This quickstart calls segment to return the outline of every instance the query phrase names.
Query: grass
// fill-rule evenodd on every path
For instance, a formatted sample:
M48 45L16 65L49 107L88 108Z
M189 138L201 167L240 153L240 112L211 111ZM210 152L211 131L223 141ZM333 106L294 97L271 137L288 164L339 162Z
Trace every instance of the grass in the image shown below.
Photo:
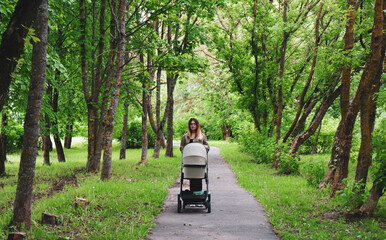
M39 152L36 167L32 218L33 222L31 230L27 232L27 239L144 239L154 225L154 219L161 211L168 187L174 183L180 170L180 152L175 150L175 157L155 159L149 157L148 164L144 166L135 165L140 160L141 149L127 150L127 160L118 160L119 150L118 144L114 145L113 152L112 179L108 181L100 181L100 174L85 173L84 168L86 164L87 146L80 143L65 152L67 161L59 164L53 151L51 155L52 166L43 166L42 152ZM329 198L328 190L320 191L309 185L303 175L291 176L279 175L269 165L257 164L254 159L240 150L238 145L221 142L213 142L210 144L220 147L222 156L229 162L240 184L260 201L265 209L276 232L282 239L386 239L385 229L386 209L385 199L381 198L374 217L361 219L347 218L339 201ZM6 166L8 177L0 178L0 229L0 239L6 239L10 230L8 225L12 216L13 201L15 195L20 154L8 155ZM59 225L55 227L39 224L43 211L59 216ZM312 162L322 161L327 166L329 155L313 155ZM85 198L89 203L83 207L74 207L75 198ZM303 156L302 161L306 163L310 162L310 156ZM354 164L350 165L354 169Z
M162 211L163 202L166 196L168 187L174 183L180 170L180 153L176 149L174 158L161 157L157 159L148 157L148 165L140 166L136 164L140 160L141 150L137 149L126 150L127 160L118 160L119 152L119 147L117 143L113 149L112 177L111 181L100 181L100 174L92 174L84 172L87 156L87 145L79 144L70 149L65 149L66 163L57 163L55 151L51 153L52 166L43 166L43 155L40 151L36 165L34 191L34 197L32 217L33 224L31 230L27 232L28 239L143 239L153 226L155 217ZM6 239L9 232L13 230L8 228L12 213L13 204L16 188L20 154L13 154L8 156L6 167L8 177L0 178L1 191L0 200L0 239ZM39 224L43 211L59 216L59 224L55 227ZM85 206L75 207L74 203L77 198L84 198L89 203ZM160 157L165 154L161 152ZM152 155L151 150L148 156Z
M309 185L302 174L294 176L278 175L275 170L268 165L260 164L259 166L252 157L242 152L237 144L232 144L217 142L213 145L220 147L222 156L230 163L231 167L235 173L239 183L248 191L258 199L265 209L277 234L284 239L382 239L386 239L385 227L386 211L386 203L384 198L381 198L374 216L370 218L351 218L344 214L345 212L338 199L329 199L329 190L320 191ZM325 155L313 155L313 161L323 161L327 167L329 156ZM307 164L310 160L310 156L304 156L301 161ZM356 167L351 162L352 173Z

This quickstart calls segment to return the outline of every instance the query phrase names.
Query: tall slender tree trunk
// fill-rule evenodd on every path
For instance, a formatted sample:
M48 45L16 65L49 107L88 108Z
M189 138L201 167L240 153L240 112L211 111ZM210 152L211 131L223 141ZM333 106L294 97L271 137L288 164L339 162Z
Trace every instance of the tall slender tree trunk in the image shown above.
M310 85L313 78L314 73L317 60L319 41L320 41L319 30L319 24L322 11L323 7L323 0L320 4L315 24L315 36L314 51L313 58L310 71L306 82L303 88L299 101L297 111L295 115L295 117L289 129L283 138L283 142L286 142L289 137L297 124L298 121L302 111L305 104L305 98Z
M146 164L147 160L148 144L148 133L147 129L148 101L148 96L147 91L148 89L145 83L141 86L143 87L142 96L142 142L142 148L141 159L139 163L141 165L142 165Z
M12 78L12 74L15 69L21 54L23 52L25 40L28 33L31 25L37 13L42 0L19 0L17 4L10 20L6 29L3 34L1 39L0 52L0 112L2 111Z
M51 165L50 158L50 152L52 149L52 142L50 137L51 127L51 122L48 114L46 113L45 113L44 117L45 125L44 123L43 134L43 164L46 165ZM49 102L49 105L52 106L52 85L50 80L47 80L46 88L45 92Z
M32 206L33 188L37 150L38 144L40 118L42 102L44 90L44 84L46 68L47 37L48 31L48 0L43 0L39 8L34 26L36 35L40 40L33 44L31 76L26 114L24 126L24 130L23 145L22 149L16 194L13 213L12 224L15 225L18 230L21 230L23 222L25 229L29 230L31 226L31 218Z
M165 155L167 157L173 157L173 118L174 110L173 112L174 104L174 95L173 97L174 90L178 76L171 73L172 72L167 72L167 103L168 107L166 112L165 113L167 117L167 145ZM174 47L174 51L177 51L175 44L176 43L172 43L172 27L170 23L168 26L167 37L167 41L169 46L173 46ZM179 30L179 25L178 25L176 30L175 31L175 39L173 40L177 41Z
M67 149L71 149L72 139L73 125L71 124L67 124L66 127L66 131L64 141L64 147Z
M149 104L149 112L148 110L150 124L155 131L156 139L154 148L153 153L153 158L159 158L160 151L162 145L165 149L166 147L166 143L164 138L163 131L164 124L162 124L161 119L161 84L162 68L158 66L157 70L156 79L156 121L154 121L153 116L152 105L150 101ZM157 21L155 25L155 31L160 38L161 40L162 38L163 40L165 31L164 30L164 22L163 20L161 26L159 26L159 21ZM162 55L162 50L158 47L157 52L158 56ZM160 30L161 27L161 32Z
M342 72L342 91L340 100L342 128L340 133L339 142L339 153L337 159L336 168L334 176L333 183L331 187L331 194L334 195L336 191L341 189L344 185L342 184L342 180L347 177L348 173L348 168L350 156L350 152L352 143L352 137L353 127L355 122L356 116L352 115L350 111L350 93L351 71L351 61L344 64ZM351 51L353 47L354 41L354 33L355 13L357 1L355 0L348 0L348 10L346 28L345 37L344 35L345 44L344 48L345 54L351 60Z
M321 123L326 113L329 108L340 94L341 92L341 88L339 87L327 97L324 99L316 112L315 116L312 121L309 127L303 132L297 135L292 142L291 148L291 152L294 154L298 152L299 147L310 137L314 134L318 127Z
M126 159L126 141L127 137L128 119L128 107L129 105L126 101L124 104L123 127L122 128L121 144L120 151L120 155L119 159Z
M56 114L52 123L52 128L53 126L54 130L53 136L56 148L57 156L59 162L65 162L65 156L63 148L60 137L59 136L59 130L57 117L58 113L58 108L59 92L57 88L54 88L53 91L53 99L52 104L53 112ZM59 80L59 74L57 70L57 80Z
M354 189L357 194L361 194L365 190L369 168L372 163L372 133L374 129L376 106L376 98L375 94L378 93L381 85L381 79L383 68L386 46L384 28L386 24L384 19L385 1L381 0L376 0L374 7L374 25L372 31L372 39L370 48L371 50L369 57L366 63L364 73L366 82L370 82L372 84L366 84L361 88L357 90L361 92L360 95L361 143L358 158L355 178L355 182L362 184L360 189ZM358 211L362 203L357 206Z
M333 144L333 148L332 146L330 161L328 165L328 169L324 178L320 184L318 186L319 189L324 189L327 185L332 183L333 177L335 173L336 167L336 162L335 160L339 150L338 143L339 145L339 138L342 126L342 125L340 122L339 124L335 134Z
M313 148L311 152L311 155L315 154L317 151L317 147L320 134L320 133L322 126L322 121L319 125L319 128L317 134L315 138L315 140Z
M5 166L7 150L7 135L5 129L7 125L7 115L8 114L4 113L2 115L1 125L0 140L0 176L4 176L5 174Z
M279 64L279 81L278 85L277 102L277 109L276 130L276 143L278 146L281 136L281 124L282 120L283 104L283 100L282 85L284 73L285 62L285 58L287 46L287 43L289 39L289 32L284 32L283 40L281 48L281 52ZM275 151L274 162L274 167L277 168L279 167L279 159L280 151L278 147L277 147ZM287 22L287 14L288 0L284 0L283 21L285 25Z
M174 156L173 151L173 118L174 110L173 112L174 102L174 98L173 94L176 83L176 81L178 77L178 75L174 75L170 73L168 73L167 80L167 87L169 107L167 114L167 145L165 155L167 157L172 157Z
M105 140L103 150L103 164L101 174L101 180L109 180L111 177L112 148L112 141L115 115L118 103L120 91L121 81L122 74L124 65L125 45L125 40L126 34L125 30L126 22L126 0L119 0L117 31L118 33L118 42L116 64L116 70L114 78L114 82L112 88L110 104L109 110L105 122ZM113 14L115 12L111 9Z
M86 41L86 31L87 27L86 14L86 2L83 0L79 0L80 35L80 45L81 67L83 89L88 111L88 153L86 170L90 172L98 172L100 168L100 162L102 149L103 135L104 130L102 122L104 118L101 109L101 116L99 119L99 98L101 90L102 80L102 73L101 75L102 68L104 47L105 29L105 0L101 0L99 16L99 20L100 38L98 44L98 52L96 64L92 63L93 68L95 66L92 70L91 84L89 84L86 57L87 53L85 41ZM93 35L92 43L95 37L94 31L95 25L95 16L93 14L92 37ZM109 64L113 61L111 57L112 53L110 53L108 63ZM93 1L93 9L95 6L95 1ZM107 69L111 69L111 67L106 67ZM92 52L92 56L94 56L94 52ZM113 27L114 23L110 25ZM105 81L109 83L109 80ZM94 9L93 12L95 14Z
M51 165L50 158L50 146L52 149L52 143L50 137L50 120L48 114L45 114L45 118L44 116L45 122L45 128L43 131L43 164L46 165Z

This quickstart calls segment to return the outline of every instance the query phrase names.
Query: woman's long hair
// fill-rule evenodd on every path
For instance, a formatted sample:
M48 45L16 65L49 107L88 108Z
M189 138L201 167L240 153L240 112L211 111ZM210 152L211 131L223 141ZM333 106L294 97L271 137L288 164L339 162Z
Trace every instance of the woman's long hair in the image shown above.
M192 132L190 128L190 124L193 120L195 122L197 127L196 131L196 135L200 140L202 137L202 133L200 125L197 119L195 118L190 118L188 122L188 129L189 137L191 136Z

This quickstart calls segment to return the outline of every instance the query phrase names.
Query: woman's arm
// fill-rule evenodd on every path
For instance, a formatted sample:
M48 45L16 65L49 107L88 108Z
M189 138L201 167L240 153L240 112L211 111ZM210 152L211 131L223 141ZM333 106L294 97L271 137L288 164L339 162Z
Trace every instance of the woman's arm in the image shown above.
M186 135L185 133L182 137L180 144L180 151L182 151L182 150L186 144L186 140L185 135Z
M210 148L210 147L207 140L207 138L203 133L203 144L207 150L208 152Z

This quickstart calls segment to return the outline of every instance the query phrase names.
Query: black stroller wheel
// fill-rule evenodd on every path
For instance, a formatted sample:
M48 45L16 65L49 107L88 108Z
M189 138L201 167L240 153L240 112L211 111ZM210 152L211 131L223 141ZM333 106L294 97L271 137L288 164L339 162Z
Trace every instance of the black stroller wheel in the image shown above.
M207 205L207 212L210 213L211 213L211 195L209 192L208 196Z

